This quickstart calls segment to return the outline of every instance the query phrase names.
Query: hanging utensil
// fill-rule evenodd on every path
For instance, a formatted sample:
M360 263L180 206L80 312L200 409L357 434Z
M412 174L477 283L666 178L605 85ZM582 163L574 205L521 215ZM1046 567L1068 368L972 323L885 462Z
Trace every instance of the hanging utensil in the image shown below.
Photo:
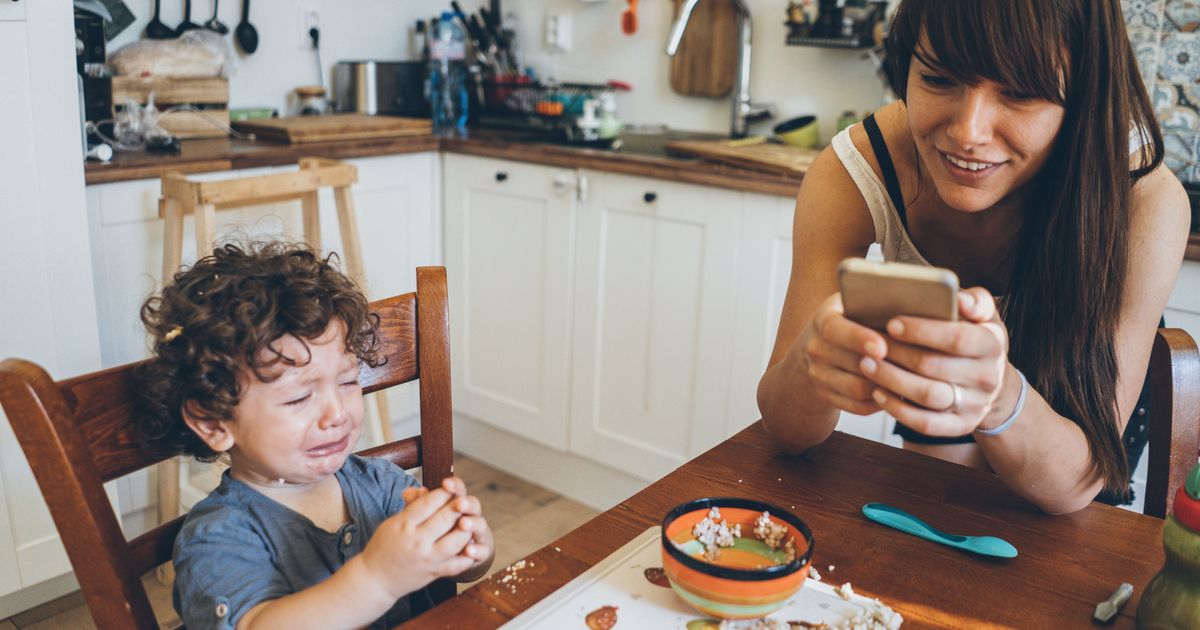
M638 0L628 0L628 9L622 13L622 30L625 34L630 35L634 34L637 29L637 8Z
M145 30L146 37L150 39L168 39L175 36L175 30L163 23L160 18L160 0L155 0L154 5L154 13L150 22L146 25Z
M229 28L218 19L219 4L219 0L213 0L213 12L212 17L208 21L204 23L204 27L219 34L224 35L229 32Z
M202 28L202 26L191 21L191 0L185 0L185 9L183 22L180 23L176 29L176 35L181 35L189 30L193 30Z
M246 54L253 54L257 48L259 41L258 33L253 25L249 22L250 0L243 0L243 8L241 20L235 30L235 38L240 47Z

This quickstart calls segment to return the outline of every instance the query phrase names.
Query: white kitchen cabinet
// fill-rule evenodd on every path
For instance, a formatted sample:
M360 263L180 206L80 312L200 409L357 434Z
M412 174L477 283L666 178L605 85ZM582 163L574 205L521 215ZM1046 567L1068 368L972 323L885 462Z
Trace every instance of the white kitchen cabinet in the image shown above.
M569 381L569 334L572 304L572 268L576 205L576 171L449 153L443 156L445 255L450 294L451 344L455 411L559 451L566 448Z
M66 378L101 367L85 208L81 142L70 2L0 2L0 81L5 94L0 99L0 135L5 139L5 150L0 153L0 249L6 257L0 277L0 357L21 357L39 363L56 379ZM57 597L71 588L70 567L40 492L6 418L0 413L0 552L0 619L50 598Z
M572 381L571 451L648 480L659 478L725 437L729 404L729 360L732 352L741 194L731 191L607 173L585 173L591 191L580 207Z

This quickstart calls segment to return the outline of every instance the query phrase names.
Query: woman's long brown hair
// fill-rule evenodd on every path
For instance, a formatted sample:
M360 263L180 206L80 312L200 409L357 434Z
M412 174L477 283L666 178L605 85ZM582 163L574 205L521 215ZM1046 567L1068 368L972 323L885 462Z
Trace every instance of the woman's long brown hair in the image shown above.
M1012 268L1001 313L1011 335L1009 357L1057 412L1081 426L1106 489L1127 496L1131 473L1118 423L1116 400L1118 369L1114 342L1127 280L1132 184L1163 162L1163 141L1127 36L1119 0L904 0L897 10L886 44L886 72L893 91L904 100L912 57L968 84L986 79L1065 106L1065 116L1047 164L1032 184L1037 187L1025 212L1012 255ZM1140 130L1145 139L1136 170L1129 168L1130 130Z

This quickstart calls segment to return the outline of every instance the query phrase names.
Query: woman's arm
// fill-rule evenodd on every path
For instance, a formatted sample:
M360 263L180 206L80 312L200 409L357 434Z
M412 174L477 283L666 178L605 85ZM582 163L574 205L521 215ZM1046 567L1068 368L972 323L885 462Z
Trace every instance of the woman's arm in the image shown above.
M1003 326L994 317L995 310L990 294L981 289L971 289L972 303L961 305L966 322L950 323L902 318L903 331L889 326L890 341L886 360L862 367L881 388L875 395L884 409L913 429L931 435L962 435L977 428L992 429L1004 422L1014 411L1021 388L1019 373L1007 362L1007 340ZM1155 331L1182 261L1190 220L1188 202L1180 184L1164 166L1139 181L1133 192L1129 269L1114 346L1119 374L1115 397L1119 427L1122 431L1135 406L1145 374ZM1008 486L1050 514L1066 513L1084 508L1102 488L1102 480L1093 462L1087 439L1079 425L1059 414L1030 386L1023 410L1011 428L996 436L974 433L991 467ZM961 400L956 412L940 412L952 403L951 381L959 385ZM898 393L922 406L917 407L897 397Z
M850 351L842 350L844 365L839 368L836 364L837 343L861 349L868 340L882 343L882 336L840 318L840 300L837 296L836 267L844 257L864 255L875 237L874 225L863 196L831 147L827 147L816 159L805 176L797 201L793 224L793 244L791 273L773 353L758 388L757 399L765 428L785 452L799 452L823 441L836 426L840 408L856 413L869 413L878 409L869 399L870 389L859 374L848 372L858 360ZM813 365L805 348L825 351ZM823 323L826 334L814 334L814 315ZM830 337L835 343L821 343ZM832 383L843 391L836 393Z
M1122 432L1135 407L1145 377L1154 336L1180 269L1190 225L1190 206L1182 186L1164 164L1135 184L1131 201L1130 258L1122 307L1114 344L1118 365L1117 418ZM1022 418L1010 430L996 437L978 436L978 441L994 470L1012 487L1049 513L1067 513L1086 507L1101 489L1103 483L1093 464L1086 439L1078 425L1056 414L1043 399L1031 390ZM1012 407L1009 403L981 423L985 428L1002 422ZM1009 400L1015 401L1015 371L1008 369Z

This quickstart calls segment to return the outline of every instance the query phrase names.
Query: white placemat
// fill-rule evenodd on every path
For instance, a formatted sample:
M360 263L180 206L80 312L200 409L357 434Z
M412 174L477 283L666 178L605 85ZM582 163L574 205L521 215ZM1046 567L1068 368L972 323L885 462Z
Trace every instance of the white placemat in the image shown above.
M585 616L603 606L617 606L617 630L621 628L685 628L688 622L706 618L676 595L673 590L652 584L644 576L644 569L662 566L660 537L661 527L650 528L597 564L503 626L503 630L587 628ZM804 585L781 610L771 615L770 619L834 624L874 607L874 600L853 593L848 601L839 596L831 586L809 578Z

